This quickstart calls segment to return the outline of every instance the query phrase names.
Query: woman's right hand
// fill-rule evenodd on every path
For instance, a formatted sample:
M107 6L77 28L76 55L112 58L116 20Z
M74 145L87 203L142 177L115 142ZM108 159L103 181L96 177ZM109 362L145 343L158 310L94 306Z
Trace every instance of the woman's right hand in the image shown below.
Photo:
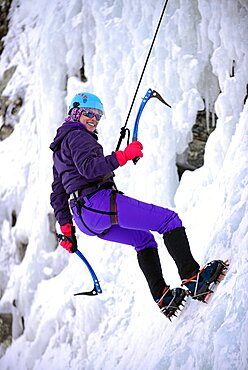
M126 146L128 147L126 147L124 150L125 151L119 151L115 152L117 160L120 166L126 165L127 161L132 160L137 157L143 157L142 148L143 150L143 146L139 141L135 141Z

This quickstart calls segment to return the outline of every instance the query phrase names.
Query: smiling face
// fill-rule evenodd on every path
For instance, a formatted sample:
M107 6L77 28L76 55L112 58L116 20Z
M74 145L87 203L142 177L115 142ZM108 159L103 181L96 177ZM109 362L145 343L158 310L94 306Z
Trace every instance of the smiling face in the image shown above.
M80 117L80 122L86 127L88 131L93 132L95 131L100 119L98 120L97 121L96 116L99 116L99 111L98 109L90 108L91 109L86 109L86 115L83 112ZM87 114L87 113L91 113L92 111L94 114L93 118L88 116L93 114Z

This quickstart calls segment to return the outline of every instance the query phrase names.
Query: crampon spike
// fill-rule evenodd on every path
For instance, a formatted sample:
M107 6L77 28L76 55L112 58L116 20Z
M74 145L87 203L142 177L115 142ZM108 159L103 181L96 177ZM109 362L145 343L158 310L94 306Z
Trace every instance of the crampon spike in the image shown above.
M226 274L227 273L221 273L216 280L216 283L219 283L225 278Z
M203 300L204 303L208 304L208 301L213 293L215 293L211 290L210 289L204 297Z
M219 275L216 280L215 282L216 284L221 282L225 277L228 271L229 263L229 261L227 260L223 262L222 263L222 268Z

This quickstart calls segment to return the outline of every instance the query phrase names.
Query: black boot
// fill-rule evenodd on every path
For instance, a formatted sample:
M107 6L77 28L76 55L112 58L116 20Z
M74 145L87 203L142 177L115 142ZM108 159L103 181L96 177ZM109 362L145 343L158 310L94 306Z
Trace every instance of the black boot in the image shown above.
M163 238L168 251L171 256L175 262L178 269L179 275L182 280L187 279L198 272L200 267L198 263L194 259L191 253L189 244L187 236L184 227L180 227L164 234L163 233Z
M166 284L163 277L162 272L160 261L158 253L157 248L148 248L141 251L137 253L139 265L145 276L149 286L152 295L162 313L169 319L174 315L183 303L186 295L186 291L181 288L177 288L171 289Z
M162 272L160 261L157 248L146 248L137 253L138 262L141 269L148 283L152 296L155 301L160 299L165 288L166 284L163 277Z

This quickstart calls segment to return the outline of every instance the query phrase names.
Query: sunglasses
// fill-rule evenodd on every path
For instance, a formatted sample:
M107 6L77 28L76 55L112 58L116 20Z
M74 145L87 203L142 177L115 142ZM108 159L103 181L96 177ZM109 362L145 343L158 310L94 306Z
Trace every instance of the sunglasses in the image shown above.
M84 110L82 113L82 115L87 116L85 117L91 118L95 117L97 121L101 121L100 120L102 116L101 114L95 113L93 111L89 110Z

